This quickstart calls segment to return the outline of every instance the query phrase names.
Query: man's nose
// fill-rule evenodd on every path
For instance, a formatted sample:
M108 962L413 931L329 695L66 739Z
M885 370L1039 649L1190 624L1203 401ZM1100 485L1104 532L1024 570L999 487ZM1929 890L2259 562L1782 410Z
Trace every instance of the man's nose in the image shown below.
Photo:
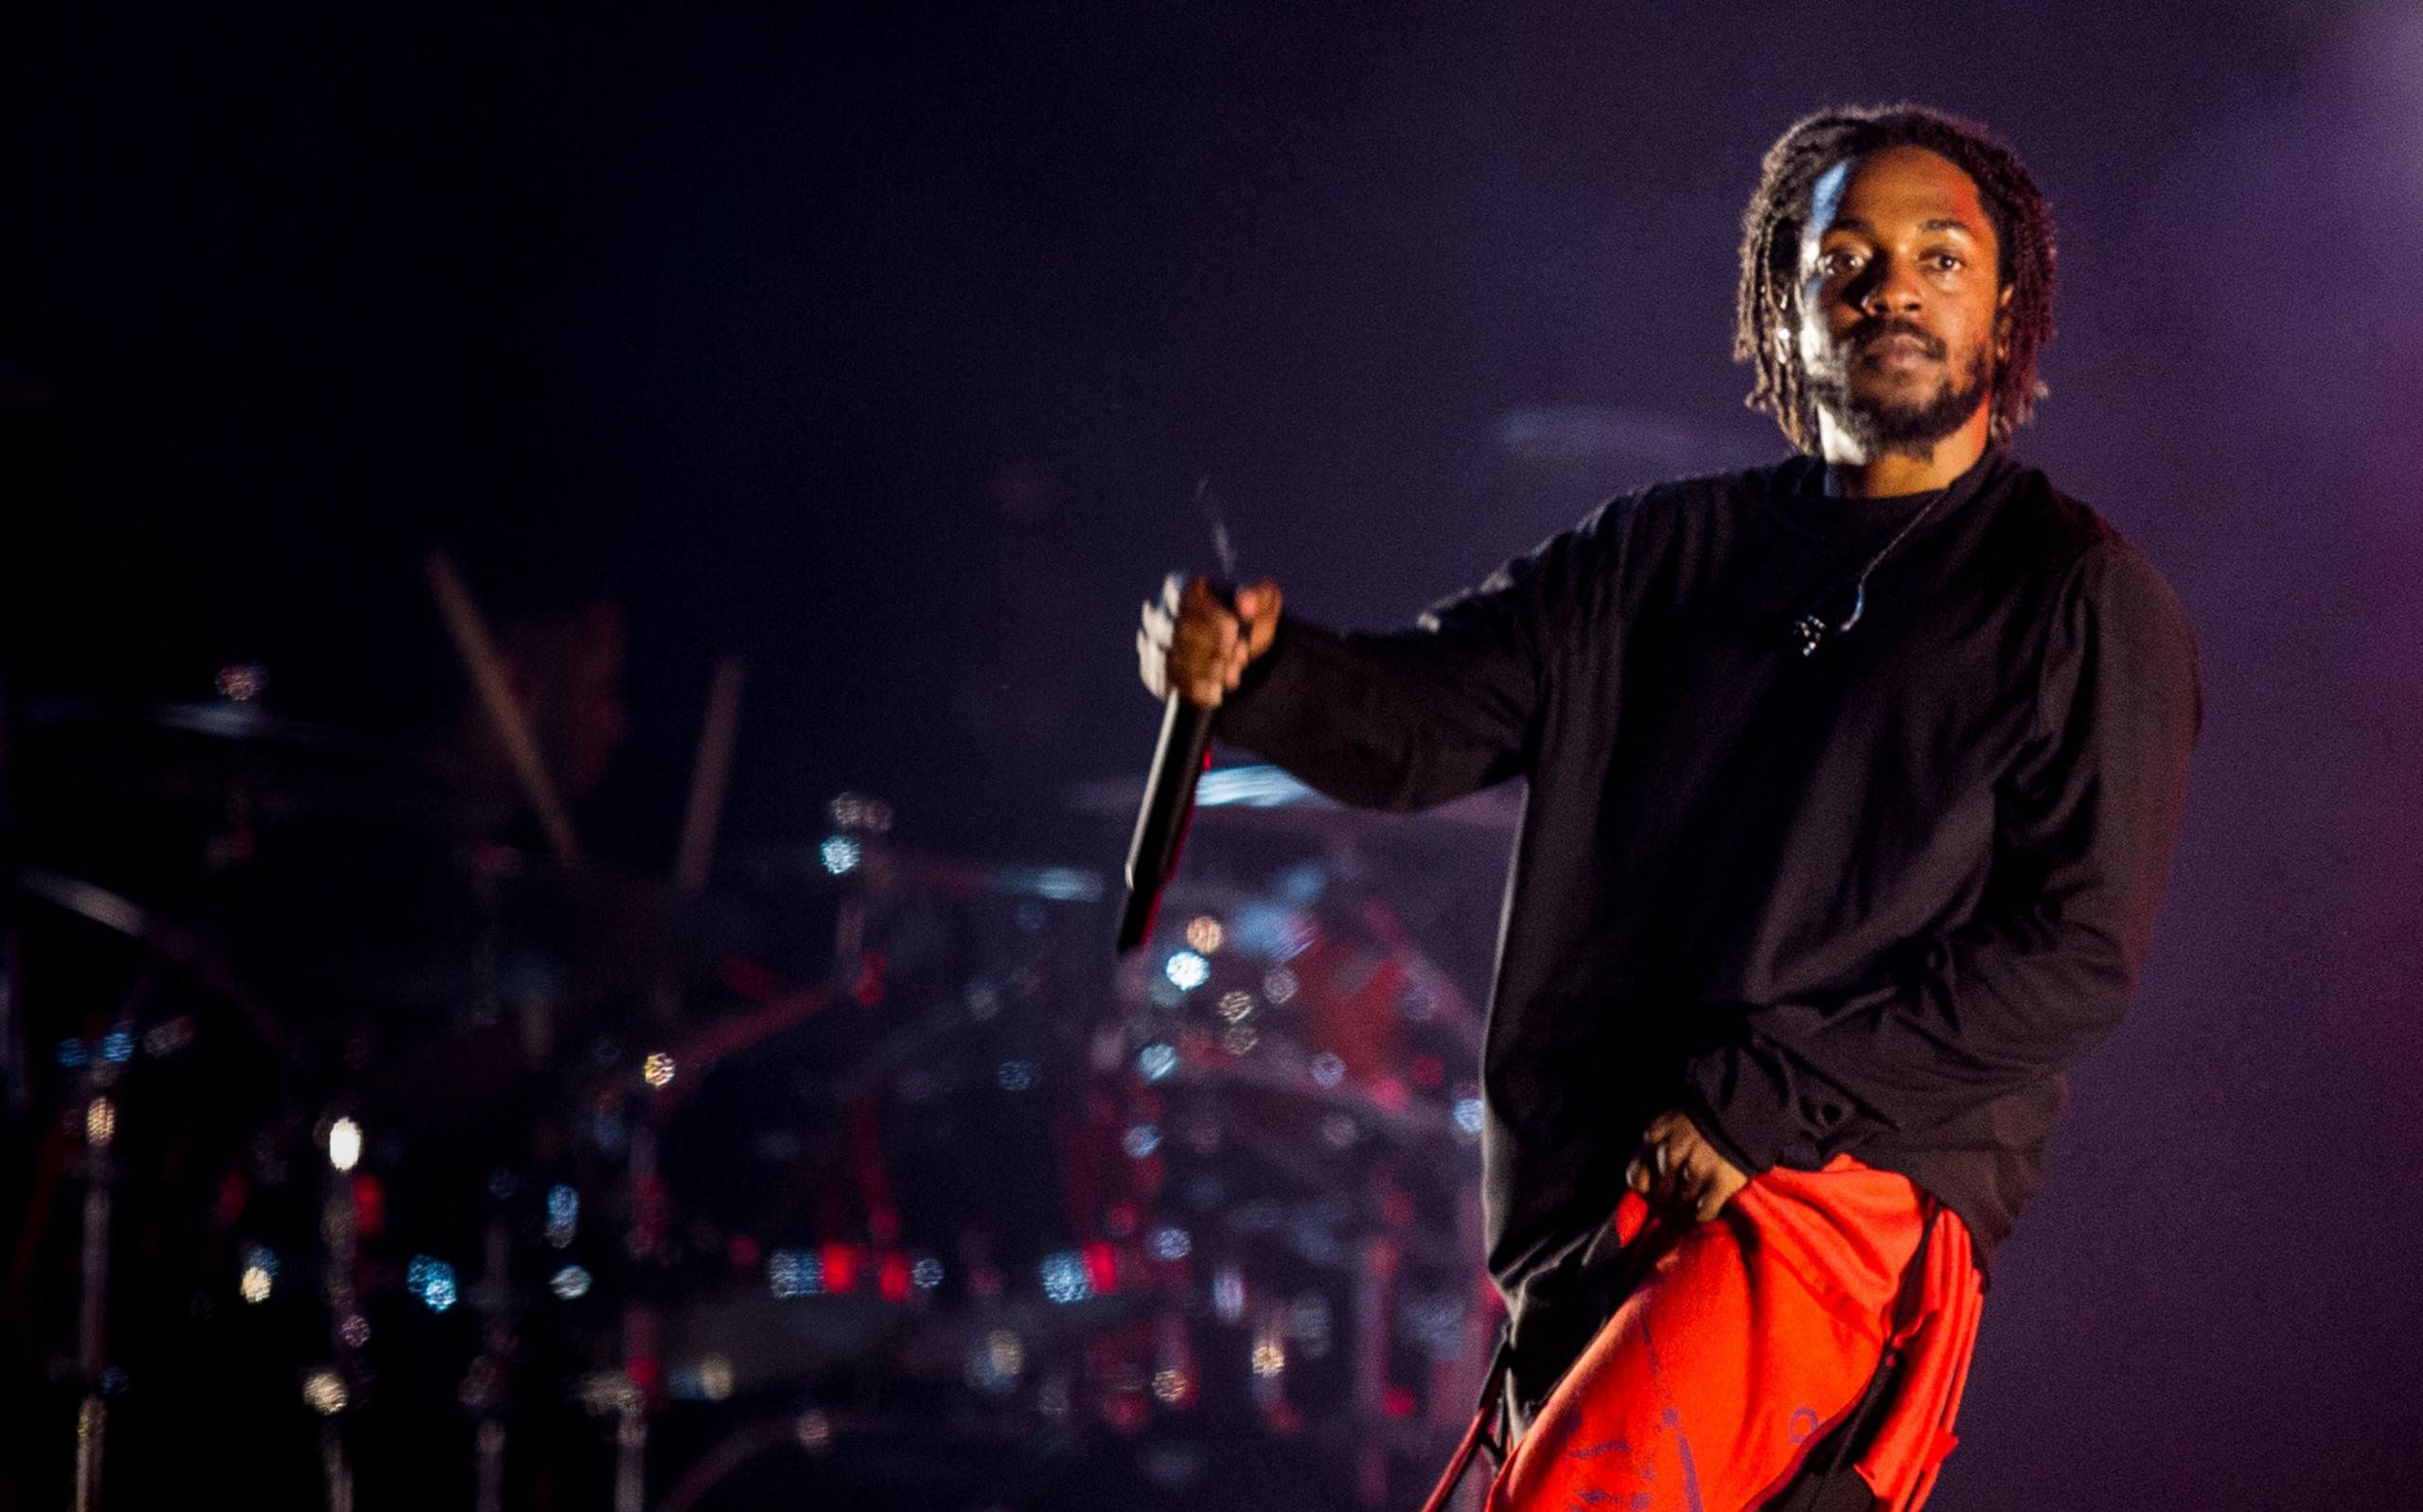
M1879 257L1868 267L1868 277L1855 293L1858 307L1869 315L1916 312L1923 303L1922 290L1914 268L1899 259Z

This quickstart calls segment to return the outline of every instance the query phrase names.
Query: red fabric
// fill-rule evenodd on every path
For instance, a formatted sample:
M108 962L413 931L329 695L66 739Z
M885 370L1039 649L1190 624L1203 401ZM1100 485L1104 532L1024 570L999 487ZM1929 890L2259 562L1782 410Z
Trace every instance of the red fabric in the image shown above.
M1776 1169L1754 1179L1713 1222L1647 1232L1647 1206L1627 1193L1615 1221L1626 1245L1646 1241L1657 1255L1647 1275L1543 1407L1491 1488L1489 1512L1745 1512L1782 1489L1817 1439L1850 1410L1871 1378L1892 1325L1901 1278L1921 1237L1922 1199L1907 1179L1839 1155L1820 1172ZM1939 1215L1898 1382L1880 1407L1882 1424L1858 1468L1887 1512L1912 1512L1922 1503L1954 1441L1951 1431L1974 1342L1983 1293L1965 1226L1948 1212Z

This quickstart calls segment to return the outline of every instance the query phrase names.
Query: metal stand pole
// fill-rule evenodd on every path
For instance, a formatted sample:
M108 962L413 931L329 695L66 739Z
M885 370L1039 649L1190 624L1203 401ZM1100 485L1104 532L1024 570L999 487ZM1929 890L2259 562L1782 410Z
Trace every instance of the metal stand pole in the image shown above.
M653 1109L644 1104L633 1115L629 1137L629 1186L632 1206L627 1251L631 1269L624 1317L625 1387L618 1407L613 1512L645 1512L645 1481L648 1400L657 1346L655 1310L638 1295L641 1270L654 1257L661 1240Z
M321 1415L320 1449L327 1512L352 1512L353 1480L340 1419L367 1383L358 1355L368 1337L366 1321L358 1312L359 1217L351 1174L363 1152L363 1135L360 1124L333 1110L320 1136L327 1164L324 1171L321 1233L324 1248L323 1298L327 1311L332 1364L307 1374L303 1388L305 1404Z
M107 1307L113 1197L117 1169L110 1148L116 1133L117 1105L103 1088L114 1082L116 1066L101 1055L94 1055L87 1080L88 1094L83 1112L87 1185L83 1208L80 1263L81 1286L78 1317L78 1365L85 1392L78 1412L74 1512L96 1512L100 1503L108 1412L101 1386L107 1366ZM117 1023L115 1032L131 1034L131 1017Z
M501 1204L491 1215L485 1238L485 1273L478 1295L483 1318L483 1353L474 1363L461 1398L475 1416L475 1506L478 1512L504 1512L504 1473L507 1431L503 1417L507 1366L514 1346L510 1266L510 1228Z
M322 1425L320 1433L320 1446L327 1503L330 1512L353 1512L353 1479L337 1423L332 1418Z

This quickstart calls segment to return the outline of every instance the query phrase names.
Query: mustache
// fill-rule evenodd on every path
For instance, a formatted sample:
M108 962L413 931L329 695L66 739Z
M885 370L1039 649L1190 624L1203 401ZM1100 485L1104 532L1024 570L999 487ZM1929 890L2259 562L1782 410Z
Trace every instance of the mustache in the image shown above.
M1864 320L1849 331L1847 343L1854 353L1864 354L1875 344L1894 337L1907 337L1919 343L1924 354L1931 359L1941 360L1946 354L1947 346L1914 321L1904 317L1884 316Z

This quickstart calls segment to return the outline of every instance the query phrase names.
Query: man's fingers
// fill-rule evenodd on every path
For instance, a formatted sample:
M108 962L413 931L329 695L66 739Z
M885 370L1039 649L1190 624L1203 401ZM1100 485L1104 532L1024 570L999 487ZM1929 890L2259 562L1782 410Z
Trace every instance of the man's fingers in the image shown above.
M1695 1203L1703 1183L1703 1176L1685 1160L1677 1159L1673 1164L1672 1175L1668 1187L1667 1198L1671 1204L1679 1209L1691 1207Z
M1232 685L1229 677L1229 664L1238 638L1234 622L1184 619L1179 623L1170 659L1171 672L1188 701L1200 707L1217 707L1227 687Z
M1712 1174L1707 1189L1702 1193L1698 1205L1698 1213L1702 1222L1713 1221L1747 1185L1747 1181L1728 1168L1720 1167Z
M1157 698L1166 698L1168 686L1166 647L1156 642L1148 631L1140 628L1137 639L1141 676L1149 692Z
M1638 1150L1625 1170L1626 1185L1660 1207L1705 1222L1716 1217L1747 1182L1705 1137L1688 1116L1671 1110L1651 1119L1645 1126Z
M1239 589L1234 596L1233 603L1238 616L1253 626L1257 650L1266 642L1282 606L1282 593L1273 580L1264 579Z

